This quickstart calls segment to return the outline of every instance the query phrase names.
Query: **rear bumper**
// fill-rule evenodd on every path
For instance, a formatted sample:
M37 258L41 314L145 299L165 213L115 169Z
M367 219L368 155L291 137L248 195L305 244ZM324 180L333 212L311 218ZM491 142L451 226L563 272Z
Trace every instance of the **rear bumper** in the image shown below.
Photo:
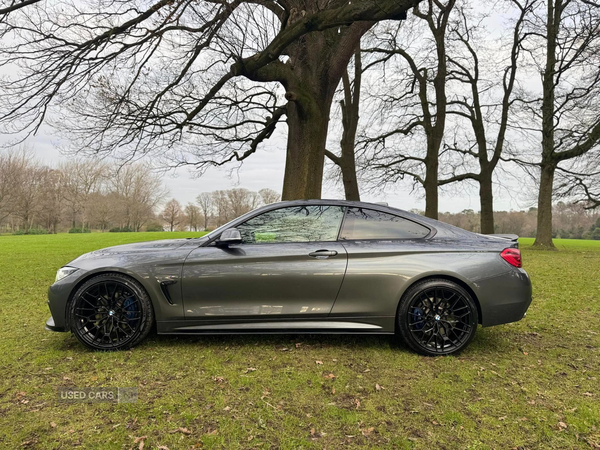
M525 315L532 301L532 289L530 280L528 274L522 269L515 269L510 272L501 276L479 281L479 298L482 311L482 325L485 327L514 322L521 320Z
M64 332L68 331L63 327L59 326L56 325L52 316L46 321L45 328L45 329L49 331L60 332Z

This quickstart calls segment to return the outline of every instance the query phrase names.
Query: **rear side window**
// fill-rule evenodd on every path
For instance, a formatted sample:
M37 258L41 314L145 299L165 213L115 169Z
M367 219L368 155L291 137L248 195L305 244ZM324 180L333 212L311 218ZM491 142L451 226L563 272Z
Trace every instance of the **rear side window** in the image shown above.
M361 208L348 208L340 237L345 240L410 239L415 239L422 238L428 235L430 230L424 226L398 216L378 211Z

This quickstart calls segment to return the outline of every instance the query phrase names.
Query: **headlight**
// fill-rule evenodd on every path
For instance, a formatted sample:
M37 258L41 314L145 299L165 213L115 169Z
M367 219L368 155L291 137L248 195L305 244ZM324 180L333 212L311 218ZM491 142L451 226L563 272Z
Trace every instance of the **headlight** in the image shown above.
M69 267L63 267L58 270L56 275L55 282L57 282L70 275L78 270L77 268Z

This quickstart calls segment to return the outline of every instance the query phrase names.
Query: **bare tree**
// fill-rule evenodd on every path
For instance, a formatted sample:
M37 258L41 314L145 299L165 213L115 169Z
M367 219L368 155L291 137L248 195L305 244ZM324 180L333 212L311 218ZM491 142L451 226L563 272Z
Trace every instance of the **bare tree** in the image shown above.
M281 197L279 193L272 189L268 188L264 188L260 190L259 189L258 193L264 204L270 204L275 203L280 201Z
M61 174L58 170L45 167L40 172L40 191L38 192L39 200L39 219L47 230L52 233L57 233L59 225L63 217L64 208L63 204L62 183Z
M67 131L78 151L116 154L129 161L147 153L167 154L181 164L192 164L199 168L243 160L255 152L258 145L270 136L285 112L288 128L283 199L320 198L329 112L336 87L362 35L378 21L405 18L405 11L420 0L310 0L286 0L278 1L234 0L230 2L156 0L152 2L106 0L83 2L73 0L23 8L10 16L7 27L14 32L14 39L4 40L0 52L0 66L21 66L20 74L1 83L0 121L14 130L36 131L51 111L61 110L61 128ZM207 148L197 144L204 136L214 137L228 135ZM280 86L285 92L285 104L280 103L272 86ZM206 153L189 152L193 149L206 148Z
M29 230L32 226L38 215L40 204L40 198L39 194L41 190L41 182L43 169L32 161L27 160L19 173L15 191L15 198L12 210L13 215L19 218L22 229Z
M87 209L89 205L89 200L91 195L99 191L104 180L107 174L108 167L104 162L80 158L61 164L59 167L63 180L63 186L62 191L64 200L68 206L72 222L72 227L75 227L78 216L82 227L80 228L86 228L88 218Z
M353 63L354 69L354 77L352 83L347 69L342 75L343 98L340 102L340 106L342 117L342 135L340 141L340 148L341 152L339 156L332 152L326 149L325 154L335 165L339 167L344 188L345 196L346 200L360 201L360 195L357 177L355 153L355 146L359 117L359 113L361 82L363 71L360 44L355 52Z
M167 193L162 184L160 177L152 172L150 165L136 164L113 168L109 189L118 197L118 202L115 206L118 210L118 215L121 219L120 226L139 231L146 222L154 216L154 211L162 202Z
M361 145L370 147L369 156L364 160L367 167L374 170L371 176L371 184L377 187L395 183L407 176L424 188L426 204L425 215L432 218L438 218L438 186L439 154L442 147L446 125L447 97L446 93L447 69L446 47L448 25L456 0L439 1L429 0L413 8L413 14L420 20L401 30L393 28L381 34L381 45L363 50L367 52L391 56L399 55L404 63L399 65L391 78L383 83L384 91L380 96L381 101L380 114L386 115L388 126L384 132L375 136L369 135L361 138ZM420 133L426 144L424 155L417 152L414 145L396 141L398 137L414 135ZM409 43L418 44L413 48L407 47ZM426 35L427 39L416 39Z
M115 193L110 191L106 185L103 190L95 192L89 196L89 204L87 208L87 213L89 222L92 223L103 232L109 229L112 223L118 223L122 220L119 216L119 208L114 208L121 204L121 199Z
M582 163L586 165L582 170L575 172L571 170L560 169L558 175L558 185L556 189L559 196L571 199L576 199L576 203L581 203L587 209L593 209L600 208L600 170L590 172L589 168L600 168L600 152L594 152L593 158L582 158Z
M228 198L227 191L222 190L218 190L211 193L212 197L212 201L214 210L214 215L217 226L223 225L233 218L230 214L229 202Z
M42 0L2 0L0 3L0 24L2 24L7 18L9 14L13 13L22 8L32 5L41 1ZM4 31L0 30L0 38L2 35Z
M196 197L196 202L200 209L201 213L203 217L203 229L207 230L208 226L208 222L213 212L213 197L211 193L207 192L203 192Z
M234 188L226 191L229 209L228 217L232 219L240 216L256 208L260 204L261 198L257 193L244 188Z
M200 221L202 220L202 215L199 207L191 203L188 203L185 208L184 212L187 225L191 231L198 231Z
M161 219L168 225L170 232L175 231L183 219L183 212L180 203L174 199L170 199L166 204L160 215Z
M471 23L465 8L456 8L457 20L450 26L449 39L459 48L454 48L455 52L449 52L448 57L449 66L448 77L449 82L457 81L466 87L468 93L454 94L448 103L449 107L448 114L453 114L466 119L472 130L472 134L460 134L467 137L461 140L455 136L453 143L446 143L446 149L458 153L458 167L464 167L469 165L464 161L472 157L477 161L479 171L457 171L454 167L451 176L439 179L438 184L442 186L464 180L475 180L479 185L481 232L487 234L494 233L493 190L493 176L505 147L511 109L515 102L514 93L517 75L521 45L524 38L523 26L538 0L512 0L501 5L513 5L517 11L517 17L511 31L510 53L504 66L497 67L493 64L487 68L503 75L501 84L494 78L488 81L482 73L485 69L482 63L482 47L474 41L485 42L485 37L481 34L487 32L487 28L480 29ZM501 91L498 99L494 98L497 90ZM501 52L495 49L495 57ZM456 126L462 128L463 124L459 122Z
M10 151L0 154L0 223L11 214L14 209L18 187L21 175L27 166L29 156L25 148L18 151Z
M582 174L577 168L579 159L600 151L600 118L597 107L597 99L600 93L600 5L586 0L546 0L545 10L540 8L528 23L530 42L528 51L541 74L542 88L541 96L528 99L523 102L534 124L527 128L541 133L541 157L537 163L517 157L511 159L526 164L535 164L539 169L539 185L537 231L535 245L546 248L555 248L552 239L552 203L555 192L555 175L557 171L572 172L583 182L584 176L591 176L598 171L597 167L587 167Z

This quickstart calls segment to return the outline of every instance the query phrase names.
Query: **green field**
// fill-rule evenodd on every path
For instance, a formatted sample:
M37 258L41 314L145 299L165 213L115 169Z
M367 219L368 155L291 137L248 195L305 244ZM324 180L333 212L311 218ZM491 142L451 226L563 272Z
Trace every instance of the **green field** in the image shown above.
M130 352L96 353L86 350L70 334L44 332L43 324L49 315L45 290L53 282L56 269L78 255L101 247L135 241L198 235L193 233L95 233L86 235L0 236L0 369L0 448L96 448L100 449L159 448L269 448L275 449L363 447L433 449L599 449L600 441L600 242L556 240L559 252L529 250L530 241L524 240L524 265L534 281L534 299L526 319L518 323L479 330L471 346L458 357L429 358L415 355L389 337L339 336L288 336L152 337ZM139 400L132 404L57 404L56 388L60 386L138 387Z

